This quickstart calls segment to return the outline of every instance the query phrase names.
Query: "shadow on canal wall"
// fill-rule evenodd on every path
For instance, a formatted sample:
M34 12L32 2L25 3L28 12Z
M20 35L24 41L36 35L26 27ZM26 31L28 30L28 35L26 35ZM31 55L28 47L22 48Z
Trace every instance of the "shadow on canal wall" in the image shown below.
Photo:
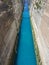
M12 6L11 8L9 7L9 8L7 8L5 7L4 11L3 9L1 10L1 8L0 8L0 65L13 65L14 55L15 55L15 49L17 45L17 42L15 43L15 40L18 40L19 27L20 27L20 24L21 22L20 21L21 21L21 14L22 14L22 10L23 10L22 4L20 0L16 0L16 3L13 6L17 6L14 8ZM4 0L3 0L3 3L1 4L2 5L1 7L3 6L3 3L4 3L5 6L9 6L9 5L5 4ZM17 11L15 12L15 10ZM14 10L13 10L14 9ZM13 16L14 15L14 16Z

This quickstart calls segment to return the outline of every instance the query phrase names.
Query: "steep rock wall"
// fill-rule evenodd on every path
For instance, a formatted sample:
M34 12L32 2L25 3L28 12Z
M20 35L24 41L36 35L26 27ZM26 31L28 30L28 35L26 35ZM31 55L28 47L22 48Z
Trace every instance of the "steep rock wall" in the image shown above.
M13 4L14 2L12 4L14 6L9 9L7 7L7 10L2 11L1 9L0 16L0 65L12 65L13 63L12 64L13 60L15 51L15 45L17 45L17 41L15 44L15 40L17 40L17 35L19 32L20 22L21 24L20 20L21 22L21 16L23 7L21 1L20 0L16 0L17 1L14 0L12 1L15 1L15 4ZM12 13L11 11L12 8ZM4 4L5 4L5 3L4 2ZM15 8L14 9L14 7L15 7ZM6 9L6 8L5 7L5 9ZM14 15L14 16L13 17L13 15Z

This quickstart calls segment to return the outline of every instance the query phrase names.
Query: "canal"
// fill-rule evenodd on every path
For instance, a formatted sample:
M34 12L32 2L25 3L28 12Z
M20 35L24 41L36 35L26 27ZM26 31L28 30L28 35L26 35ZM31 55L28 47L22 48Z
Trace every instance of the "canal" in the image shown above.
M34 47L34 41L33 40L31 27L30 22L30 15L29 14L28 3L26 2L25 1L24 8L22 16L22 20L21 23L22 21L20 29L20 35L19 33L20 36L18 46L18 52L16 57L15 58L15 65L37 65L36 60L35 52Z

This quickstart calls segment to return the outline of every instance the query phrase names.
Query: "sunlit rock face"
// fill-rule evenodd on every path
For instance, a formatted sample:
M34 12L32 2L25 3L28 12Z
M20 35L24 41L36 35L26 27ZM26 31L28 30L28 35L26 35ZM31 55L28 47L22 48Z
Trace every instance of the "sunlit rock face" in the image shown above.
M19 31L20 23L22 10L23 8L22 2L19 0L1 0L0 3L0 8L1 6L0 11L0 65L11 65L14 63L10 64L11 60L11 55L13 55L12 52L13 54L13 49L15 45L15 40ZM10 3L10 4L9 5L9 3ZM12 4L11 5L11 3L12 3ZM4 5L4 6L3 7L3 5ZM10 59L10 60L9 61L9 59Z
M49 0L42 0L40 1L44 1L41 3L44 5L40 6L41 8L38 7L39 5L36 1L36 0L34 0L34 4L35 2L37 3L33 5L33 0L32 0L32 4L30 4L30 5L31 18L34 18L34 24L35 22L37 29L36 27L35 31L38 30L37 34L36 35L38 39L40 40L40 43L39 42L39 41L36 43L42 44L40 45L39 46L40 51L42 54L41 53L42 64L45 65L49 65ZM43 49L42 51L40 50ZM39 0L37 0L38 2ZM36 5L38 4L38 6ZM39 34L39 38L38 36ZM34 25L34 27L35 27L35 26ZM41 47L41 48L40 49L40 47Z
M45 57L45 61L46 65L49 65L49 0L47 0L45 8L43 14L41 21L40 30L44 40L45 47L46 51L44 52L46 52Z
M41 23L41 18L43 14L45 8L46 2L46 0L31 0L30 5L30 10L33 11L33 15L35 19L35 22L38 28L39 28L39 27Z
M43 14L41 23L40 28L42 32L42 34L45 40L47 47L49 47L49 3L48 5L49 1L49 0L47 0L45 9Z

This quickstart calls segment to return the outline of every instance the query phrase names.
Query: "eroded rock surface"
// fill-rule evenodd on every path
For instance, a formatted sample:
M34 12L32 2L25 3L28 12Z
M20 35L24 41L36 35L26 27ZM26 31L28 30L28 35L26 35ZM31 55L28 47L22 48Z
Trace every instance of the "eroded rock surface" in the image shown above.
M8 5L8 1L7 3L3 0L4 1L0 1L0 65L6 65L10 65L12 56L14 52L13 51L15 46L15 42L17 35L19 31L20 24L21 18L22 8L21 4L22 5L21 1L20 0L16 0L14 5L9 4ZM12 1L9 0L9 2L12 2ZM14 6L15 8L12 7ZM15 11L16 9L16 13ZM12 3L12 4L13 4L14 3ZM9 63L10 64L8 64L8 63Z

